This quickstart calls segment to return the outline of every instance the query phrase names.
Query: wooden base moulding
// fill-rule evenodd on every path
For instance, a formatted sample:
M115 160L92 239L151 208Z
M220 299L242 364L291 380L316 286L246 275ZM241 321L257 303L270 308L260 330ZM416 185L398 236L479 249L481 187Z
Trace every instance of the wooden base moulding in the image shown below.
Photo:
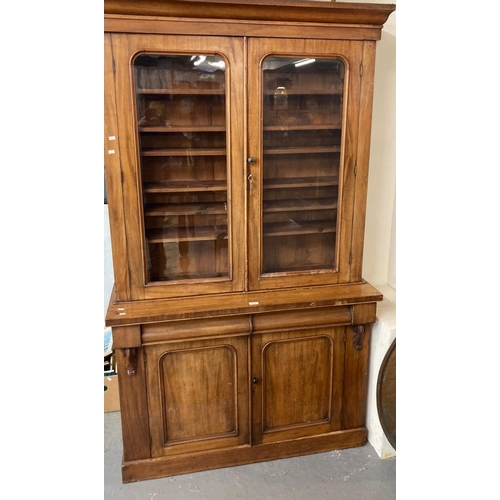
M350 430L334 432L329 434L309 437L283 442L253 446L248 445L227 449L210 450L204 452L188 453L181 455L134 461L122 463L122 481L127 483L221 468L267 461L354 447L363 446L367 441L367 428L359 428Z

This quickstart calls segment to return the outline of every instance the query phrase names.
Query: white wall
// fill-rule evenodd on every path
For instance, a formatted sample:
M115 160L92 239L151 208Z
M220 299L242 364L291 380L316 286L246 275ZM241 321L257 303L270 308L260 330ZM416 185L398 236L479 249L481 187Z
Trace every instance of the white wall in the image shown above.
M395 226L396 158L396 10L389 17L383 28L381 39L377 44L374 91L373 118L370 159L363 267L363 278L374 285L389 284L394 289L396 284L396 241ZM349 3L379 3L396 4L396 0L349 0ZM333 0L315 0L319 1L335 1Z
M389 261L388 278L387 282L392 288L396 289L396 200L394 199L393 219L392 224L391 237L391 241L389 257Z
M114 282L112 258L110 236L108 205L104 203L104 317L105 317L110 297Z
M363 278L375 285L388 283L395 288L396 278L396 236L395 231L396 167L396 12L393 12L384 26L381 39L377 44L374 92L373 117L370 158L363 268ZM379 3L370 1L364 3ZM396 3L392 1L382 3Z

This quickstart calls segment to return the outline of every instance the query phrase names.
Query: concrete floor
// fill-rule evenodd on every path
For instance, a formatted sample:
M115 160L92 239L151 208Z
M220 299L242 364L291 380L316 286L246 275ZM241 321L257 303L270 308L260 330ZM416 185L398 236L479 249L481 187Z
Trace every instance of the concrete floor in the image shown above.
M200 500L279 500L283 499L304 500L339 500L343 499L362 500L391 500L396 498L396 458L381 459L369 443L363 447L241 466L126 484L122 484L120 467L122 455L120 412L104 413L104 500L163 500L193 499Z

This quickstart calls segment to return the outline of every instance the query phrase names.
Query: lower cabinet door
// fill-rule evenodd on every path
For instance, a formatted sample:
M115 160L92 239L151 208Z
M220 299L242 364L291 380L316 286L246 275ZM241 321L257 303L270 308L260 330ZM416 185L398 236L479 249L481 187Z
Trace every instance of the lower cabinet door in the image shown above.
M256 334L252 339L252 444L263 444L332 432L341 429L341 419L345 344L344 339L345 326L316 328L293 331Z
M150 423L152 458L182 453L228 447L249 443L248 392L248 337L242 336L194 341L173 342L146 347L146 365L148 385L148 407Z

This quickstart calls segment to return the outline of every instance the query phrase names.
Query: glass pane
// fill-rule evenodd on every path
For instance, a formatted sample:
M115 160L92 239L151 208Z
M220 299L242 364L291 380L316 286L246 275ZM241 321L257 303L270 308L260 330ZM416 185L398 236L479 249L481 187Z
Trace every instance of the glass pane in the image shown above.
M340 157L342 133L342 107L344 80L344 65L339 59L302 59L298 57L269 57L264 61L263 68L264 83L263 108L264 127L263 132L264 155L263 170L263 239L262 268L264 273L336 269L337 219Z
M226 140L225 62L221 57L200 55L159 55L149 54L137 57L134 63L138 132L140 149L145 239L147 254L147 281L159 281L228 277L228 214Z

